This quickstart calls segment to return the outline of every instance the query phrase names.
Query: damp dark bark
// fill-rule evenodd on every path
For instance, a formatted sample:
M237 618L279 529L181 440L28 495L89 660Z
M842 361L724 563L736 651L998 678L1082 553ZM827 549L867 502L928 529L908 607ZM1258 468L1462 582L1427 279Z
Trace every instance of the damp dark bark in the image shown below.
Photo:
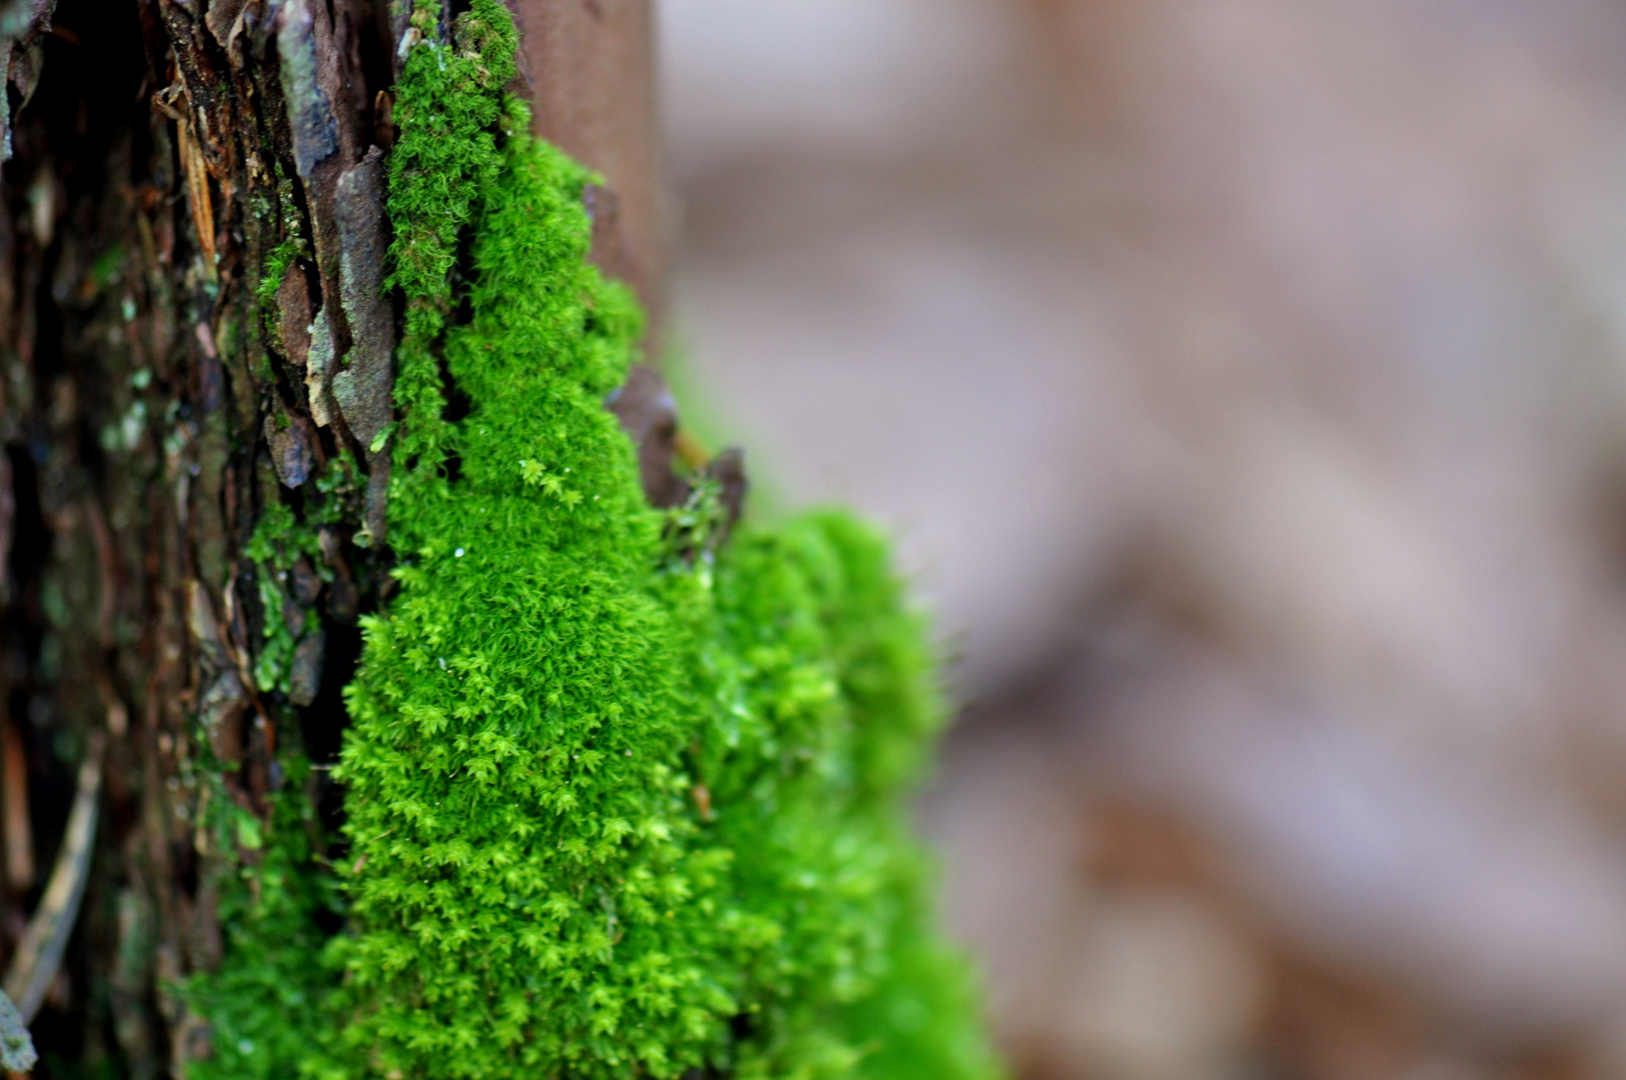
M0 937L7 987L40 983L31 1026L41 1059L35 1075L180 1076L188 1061L210 1054L212 1034L171 989L177 980L220 963L217 869L254 851L221 852L201 823L210 789L260 817L283 783L277 749L295 743L320 766L335 761L345 723L341 694L361 648L357 618L379 605L389 579L387 480L396 307L380 290L389 235L382 202L393 135L390 92L404 24L384 0L0 0L0 52L8 66L0 193ZM662 262L648 0L518 0L524 62L518 90L533 97L537 129L606 177L590 191L595 261L636 288L659 327ZM267 521L291 523L312 541L266 558ZM319 772L306 792L331 836L339 801ZM31 961L62 931L58 960ZM78 891L54 889L60 871Z

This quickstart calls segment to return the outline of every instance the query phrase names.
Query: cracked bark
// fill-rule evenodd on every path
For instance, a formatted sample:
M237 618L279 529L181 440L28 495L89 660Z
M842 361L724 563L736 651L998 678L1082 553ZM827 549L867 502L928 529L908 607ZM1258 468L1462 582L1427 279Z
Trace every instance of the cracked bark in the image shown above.
M402 29L381 0L63 0L0 0L0 44L12 92L4 137L13 150L0 173L0 745L5 870L0 879L0 963L12 961L60 849L86 749L105 740L100 823L79 919L33 1029L43 1060L35 1075L106 1068L138 1078L173 1075L211 1050L211 1034L167 987L221 959L214 870L225 855L202 824L215 797L257 816L281 778L272 758L280 741L298 740L318 763L335 758L344 721L340 692L361 646L356 618L377 605L388 567L386 485L395 309L377 294L388 235L379 200L392 133L389 88ZM648 0L517 0L524 63L520 91L532 95L536 130L604 175L591 194L595 262L635 287L659 327L662 236ZM250 539L272 506L303 516L320 503L331 508L311 550L280 570L249 557ZM337 799L318 782L307 793L332 825ZM268 670L276 626L296 639Z

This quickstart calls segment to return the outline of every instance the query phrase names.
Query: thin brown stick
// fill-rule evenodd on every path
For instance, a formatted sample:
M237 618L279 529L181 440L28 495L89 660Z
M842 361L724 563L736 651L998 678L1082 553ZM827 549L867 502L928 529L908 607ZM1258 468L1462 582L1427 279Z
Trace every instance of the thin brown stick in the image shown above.
M12 998L25 1023L33 1021L60 967L63 954L78 913L90 867L99 808L104 738L100 731L91 733L85 758L79 770L77 790L60 850L45 892L28 925L4 979L4 991Z
M177 125L179 150L188 189L188 205L192 214L202 257L202 267L205 278L211 282L216 281L216 239L212 205L209 192L207 167L187 117Z

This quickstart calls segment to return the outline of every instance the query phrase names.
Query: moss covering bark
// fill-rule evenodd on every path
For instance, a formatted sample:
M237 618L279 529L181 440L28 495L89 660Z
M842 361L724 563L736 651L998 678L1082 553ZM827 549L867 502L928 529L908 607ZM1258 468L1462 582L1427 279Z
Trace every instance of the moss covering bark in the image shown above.
M994 1076L960 962L930 934L922 859L909 839L902 798L943 715L927 640L875 535L842 513L817 513L777 527L746 524L715 545L722 512L703 477L684 508L653 510L641 491L634 449L603 401L625 378L640 328L631 294L588 264L587 172L529 134L525 106L502 89L514 75L514 28L498 0L477 0L444 44L427 19L398 81L388 200L394 287L405 301L392 432L389 521L399 592L366 625L362 663L346 695L352 721L336 776L345 784L347 858L332 872L311 854L299 815L274 821L269 852L227 923L226 964L191 988L191 1001L226 1037L196 1074L438 1077L910 1077L962 1080ZM320 881L337 879L347 904L346 925L316 961L321 913L334 907ZM448 420L451 388L469 410Z

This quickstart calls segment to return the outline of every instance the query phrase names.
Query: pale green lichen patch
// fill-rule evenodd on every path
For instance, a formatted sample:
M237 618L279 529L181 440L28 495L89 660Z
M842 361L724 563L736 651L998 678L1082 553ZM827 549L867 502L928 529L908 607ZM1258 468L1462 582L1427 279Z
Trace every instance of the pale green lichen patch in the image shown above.
M39 1059L29 1032L16 1006L4 992L0 990L0 1065L9 1072L28 1073Z

